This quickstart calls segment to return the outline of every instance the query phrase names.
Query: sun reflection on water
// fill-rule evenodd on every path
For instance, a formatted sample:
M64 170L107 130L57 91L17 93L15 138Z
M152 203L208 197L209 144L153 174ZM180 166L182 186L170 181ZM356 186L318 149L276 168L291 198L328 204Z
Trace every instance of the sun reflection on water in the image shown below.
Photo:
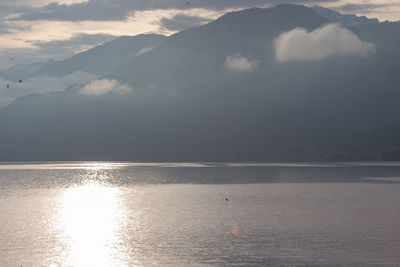
M68 248L66 252L67 265L76 266L122 266L127 259L124 250L121 234L125 223L125 212L122 201L120 189L97 184L89 184L81 186L66 189L62 197L62 204L60 217L62 226L65 234L64 239Z

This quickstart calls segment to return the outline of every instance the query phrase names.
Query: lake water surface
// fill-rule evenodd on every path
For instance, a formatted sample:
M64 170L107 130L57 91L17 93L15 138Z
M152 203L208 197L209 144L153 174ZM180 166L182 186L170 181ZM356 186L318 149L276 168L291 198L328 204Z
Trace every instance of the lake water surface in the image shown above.
M317 266L321 265L338 266L400 266L400 163L265 164L163 163L62 162L58 163L30 163L0 164L0 266L259 266Z

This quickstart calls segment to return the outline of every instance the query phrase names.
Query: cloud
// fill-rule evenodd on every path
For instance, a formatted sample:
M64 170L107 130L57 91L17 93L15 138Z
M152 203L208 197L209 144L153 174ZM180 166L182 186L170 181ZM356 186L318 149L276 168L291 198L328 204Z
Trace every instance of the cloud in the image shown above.
M11 9L15 15L14 19L19 20L26 20L30 21L41 20L70 21L82 21L91 20L95 21L116 20L122 20L126 18L136 11L161 10L169 10L174 9L182 11L187 11L193 9L202 9L218 11L227 11L230 9L237 9L253 7L264 7L284 3L308 4L311 0L289 0L285 1L279 0L193 0L186 1L178 0L158 0L154 1L136 0L2 0L2 4L0 4L0 17L3 12L9 14ZM313 0L312 3L331 2L335 2L339 0Z
M62 22L58 21L12 21L12 26L22 28L16 31L14 29L11 33L2 35L2 42L0 42L0 69L5 69L11 67L7 59L11 57L18 58L18 63L29 63L46 60L52 58L58 60L64 59L76 53L100 44L117 36L127 35L132 36L144 33L161 33L165 35L169 35L176 32L160 28L162 18L172 18L177 14L183 12L177 10L149 10L135 12L134 16L129 16L127 19L119 21L86 21L72 22L66 21ZM219 16L222 12L197 9L190 9L182 13L188 16L195 13L199 13L210 20Z
M259 63L259 61L250 59L240 55L242 54L238 53L234 55L229 55L226 59L225 63L224 64L225 69L226 69L233 72L249 72L254 71L257 67Z
M132 91L131 87L127 85L121 85L118 81L114 80L104 79L99 80L93 81L83 87L79 92L79 93L83 95L102 96L107 94L111 92L114 92L118 94L123 94L128 93Z
M22 6L18 7L14 6L9 6L1 4L0 5L0 34L4 34L12 32L18 30L25 30L29 27L20 27L12 22L12 19L19 16L28 10L29 10L29 8Z
M17 15L14 19L19 20L36 21L50 20L59 21L111 21L120 21L125 19L138 11L153 10L169 10L174 9L184 11L195 9L200 9L226 11L233 9L255 7L266 7L282 3L304 4L306 5L319 4L328 7L336 6L339 11L341 6L344 9L351 9L359 13L363 11L363 8L371 11L384 9L387 13L391 12L391 16L398 20L398 10L392 13L392 7L399 4L394 0L384 0L382 4L376 4L371 1L360 3L362 1L338 0L240 0L189 0L189 4L185 5L187 1L177 0L159 0L155 1L135 0L81 0L71 1L31 0L6 0L7 8L10 8L11 3L21 3L28 2L29 7L15 4L11 7L24 7ZM382 7L387 4L387 7Z
M28 11L32 9L28 7L20 4L20 5L15 6L2 2L5 0L2 0L0 6L0 18L6 19L7 18L11 17L15 14L20 14Z
M31 21L38 20L46 20L69 21L92 20L120 20L124 18L128 12L128 10L124 10L122 6L113 4L112 1L105 1L91 0L91 1L82 3L72 4L62 4L54 2L42 7L29 10L29 11L16 18L18 20L27 20Z
M374 3L364 4L358 3L360 4L349 3L338 7L335 8L343 12L350 13L368 13L378 10L376 9L387 8L389 7L393 4L386 3L382 3L378 4Z
M231 8L236 8L258 6L262 6L269 2L275 2L270 0L249 0L245 1L241 0L190 0L187 6L186 1L178 0L159 0L155 1L135 0L128 1L126 0L90 0L86 2L71 4L65 4L54 2L42 7L32 9L21 15L18 19L23 20L64 20L68 21L91 20L120 20L126 18L131 12L145 10L164 9L176 9L185 10L195 8L201 8L217 10L221 10Z
M9 33L10 27L8 24L1 21L0 22L0 34Z
M51 3L56 2L64 4L72 4L77 3L86 2L89 0L2 0L2 4L9 6L21 6L38 7L46 5Z
M151 46L149 47L145 47L140 50L137 54L137 56L145 54L151 52L155 47L156 46Z
M70 38L58 40L44 41L25 41L24 44L28 44L30 47L12 48L2 48L0 44L0 70L9 68L18 63L22 63L26 64L35 62L46 61L49 59L62 60L69 57L97 46L117 38L115 36L107 34L91 34L81 33L79 34L75 34ZM15 61L8 61L10 57L14 57ZM1 22L0 24L0 34L1 32Z
M154 1L136 0L99 0L77 1L51 1L43 0L46 5L28 9L15 19L32 21L37 20L77 21L91 20L95 21L116 20L122 20L126 18L132 13L137 11L154 10L169 10L174 9L183 11L192 9L223 10L254 7L261 7L279 4L282 0L191 0L158 0ZM307 3L311 1L307 0L289 0L282 2L297 3ZM338 0L318 0L313 2L330 2Z
M32 77L21 83L0 79L0 107L7 105L11 103L18 98L21 97L32 94L44 93L57 92L61 91L69 87L74 85L85 84L89 82L98 78L96 75L79 71L63 77L55 77L46 75L44 76L40 76ZM6 84L10 84L10 88L6 88Z
M308 32L302 28L296 28L288 32L281 34L275 41L275 45L276 61L282 63L292 61L315 61L324 59L335 56L353 56L364 57L375 51L374 45L360 40L356 35L349 30L337 24L330 24L320 27L312 32Z

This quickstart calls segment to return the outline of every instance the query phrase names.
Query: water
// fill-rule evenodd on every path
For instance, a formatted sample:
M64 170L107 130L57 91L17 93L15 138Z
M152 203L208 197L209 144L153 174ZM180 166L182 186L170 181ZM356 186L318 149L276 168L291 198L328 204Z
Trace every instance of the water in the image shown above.
M330 265L361 266L369 265L400 266L400 186L400 164L395 163L275 164L213 164L195 163L191 164L121 163L72 163L57 163L0 164L0 266L232 266Z

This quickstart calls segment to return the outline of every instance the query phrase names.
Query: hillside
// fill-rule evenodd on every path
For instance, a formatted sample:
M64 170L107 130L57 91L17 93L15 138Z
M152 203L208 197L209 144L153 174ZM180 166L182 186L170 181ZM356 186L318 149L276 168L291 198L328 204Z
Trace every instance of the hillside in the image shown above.
M152 50L115 68L110 74L89 85L72 87L63 92L22 98L9 107L0 110L0 122L5 128L0 134L0 160L125 160L148 161L279 161L399 159L400 125L398 121L400 106L396 102L400 96L397 80L397 65L400 59L396 48L400 46L399 23L386 23L368 24L349 30L336 25L327 25L328 21L307 7L294 5L280 5L269 9L252 9L229 13L206 25L186 30L166 38L163 42ZM282 57L278 56L278 50L286 49ZM322 38L324 45L313 43ZM308 38L317 34L318 38Z

